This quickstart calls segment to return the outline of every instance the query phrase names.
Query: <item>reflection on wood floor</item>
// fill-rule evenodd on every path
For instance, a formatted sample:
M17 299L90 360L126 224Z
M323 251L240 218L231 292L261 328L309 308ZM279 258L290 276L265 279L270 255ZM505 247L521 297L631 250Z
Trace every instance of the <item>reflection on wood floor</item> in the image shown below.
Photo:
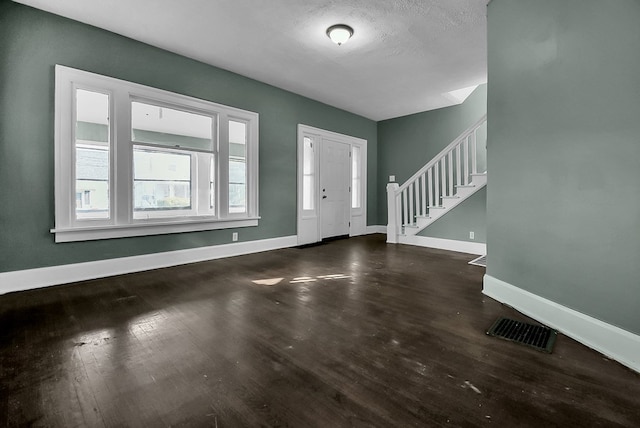
M497 316L528 320L521 315L481 294L483 268L467 264L475 256L408 246L385 244L383 235L370 235L301 249L293 248L0 296L0 426L206 426L229 427L259 426L324 427L359 426L464 426L535 427L636 426L640 420L640 376L560 334L551 355L485 335Z

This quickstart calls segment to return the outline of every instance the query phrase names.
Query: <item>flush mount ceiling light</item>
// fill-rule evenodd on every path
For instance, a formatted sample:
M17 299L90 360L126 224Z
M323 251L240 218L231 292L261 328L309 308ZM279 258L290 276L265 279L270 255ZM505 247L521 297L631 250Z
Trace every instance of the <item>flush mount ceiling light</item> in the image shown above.
M331 26L327 29L326 33L329 38L335 43L339 46L347 41L351 38L354 33L354 29L349 26L344 24L339 24Z

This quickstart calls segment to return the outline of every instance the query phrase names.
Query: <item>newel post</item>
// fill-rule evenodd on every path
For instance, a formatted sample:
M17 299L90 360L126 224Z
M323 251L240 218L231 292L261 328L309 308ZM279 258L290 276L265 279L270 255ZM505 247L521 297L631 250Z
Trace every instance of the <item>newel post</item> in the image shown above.
M388 218L387 231L387 243L398 243L398 230L399 232L398 218L400 210L400 202L398 198L396 198L396 193L399 188L398 183L387 183L387 194L388 210L387 214Z

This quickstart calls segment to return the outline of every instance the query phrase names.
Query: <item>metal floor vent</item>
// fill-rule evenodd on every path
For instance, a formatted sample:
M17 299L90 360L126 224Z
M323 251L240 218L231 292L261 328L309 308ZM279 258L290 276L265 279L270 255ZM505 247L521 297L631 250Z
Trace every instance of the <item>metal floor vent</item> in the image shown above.
M529 346L544 352L551 353L557 336L556 331L544 326L530 324L513 320L508 318L500 317L487 332L487 334L493 336Z
M468 264L472 265L481 266L486 268L486 255L483 255L469 262Z

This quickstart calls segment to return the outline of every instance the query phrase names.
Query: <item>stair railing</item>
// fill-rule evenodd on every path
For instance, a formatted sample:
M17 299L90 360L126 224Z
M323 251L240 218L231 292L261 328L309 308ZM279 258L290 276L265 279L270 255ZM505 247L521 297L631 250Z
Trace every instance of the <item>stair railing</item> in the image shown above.
M443 209L442 199L456 196L457 188L472 186L471 182L474 174L478 174L477 167L478 162L477 131L488 120L485 115L462 133L438 154L401 185L394 183L387 183L388 216L387 233L387 242L396 243L398 234L402 233L406 227L413 227L416 223L416 218L421 216L428 217L430 209Z

